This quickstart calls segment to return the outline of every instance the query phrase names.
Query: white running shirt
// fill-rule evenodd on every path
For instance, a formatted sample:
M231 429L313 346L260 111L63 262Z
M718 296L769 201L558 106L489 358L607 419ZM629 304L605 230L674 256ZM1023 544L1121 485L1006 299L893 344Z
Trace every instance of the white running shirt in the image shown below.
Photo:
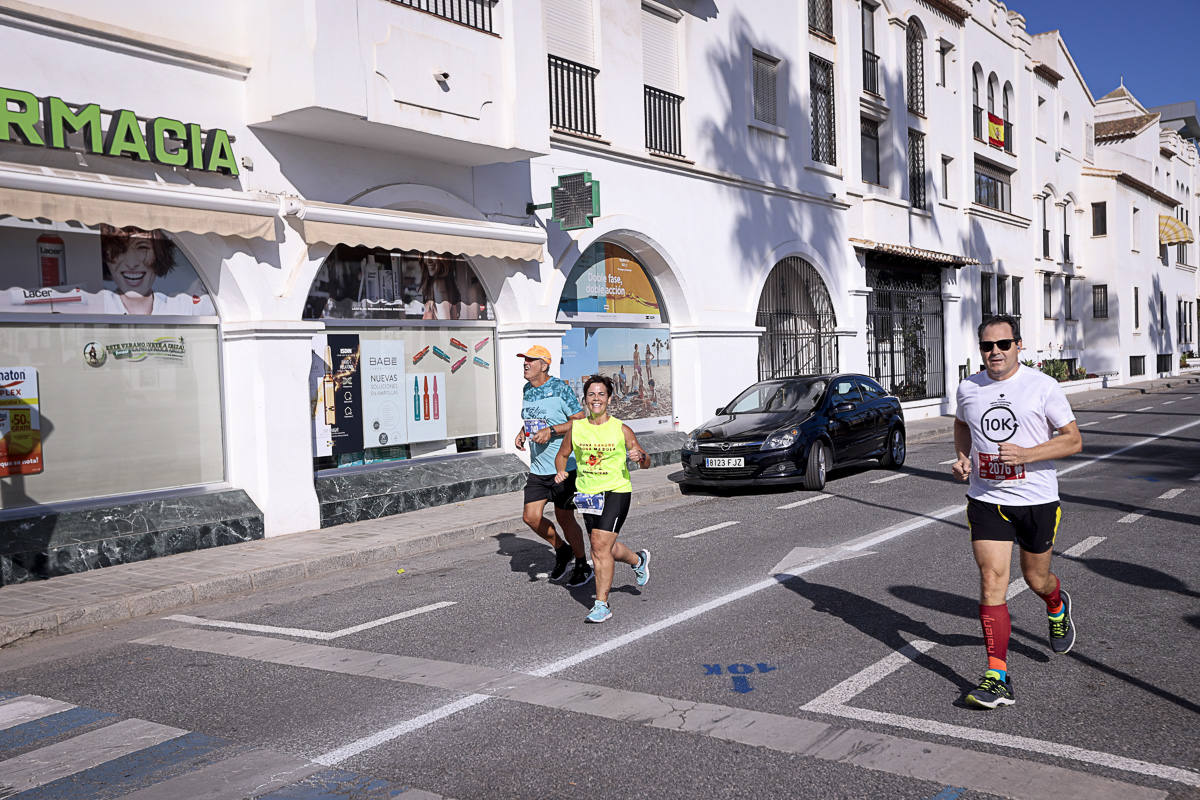
M1028 449L1050 440L1052 433L1076 419L1065 395L1054 379L1038 370L1020 364L1018 370L1006 380L994 381L982 370L958 385L956 418L970 425L972 447L972 466L968 496L984 502L1016 506L1035 505L1057 501L1059 497L1056 471L1052 460L1014 466L1003 465L998 461L999 444L1006 441Z

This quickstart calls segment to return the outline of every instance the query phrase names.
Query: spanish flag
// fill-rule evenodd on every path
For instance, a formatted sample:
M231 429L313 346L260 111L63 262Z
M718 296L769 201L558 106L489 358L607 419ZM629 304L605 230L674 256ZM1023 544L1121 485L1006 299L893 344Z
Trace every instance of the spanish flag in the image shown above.
M1003 148L1005 144L1005 128L1003 119L989 112L988 117L988 126L989 144L996 147Z

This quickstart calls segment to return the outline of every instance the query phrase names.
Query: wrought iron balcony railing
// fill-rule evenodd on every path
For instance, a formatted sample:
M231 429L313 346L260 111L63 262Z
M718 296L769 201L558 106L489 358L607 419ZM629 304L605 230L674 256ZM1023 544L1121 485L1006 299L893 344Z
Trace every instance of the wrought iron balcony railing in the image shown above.
M549 89L551 126L558 129L597 137L595 86L598 69L549 54Z
M649 151L682 157L681 110L684 98L669 92L646 85L644 90L645 137L646 147Z

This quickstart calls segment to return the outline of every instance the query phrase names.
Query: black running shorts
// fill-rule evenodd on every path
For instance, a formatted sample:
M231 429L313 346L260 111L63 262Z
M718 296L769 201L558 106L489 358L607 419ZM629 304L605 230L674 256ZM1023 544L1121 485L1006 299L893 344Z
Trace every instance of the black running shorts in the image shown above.
M628 514L631 503L631 492L622 492L609 491L604 493L604 507L601 514L581 514L588 532L595 530L609 531L619 533Z
M967 516L972 541L989 540L1015 542L1025 551L1036 554L1044 553L1053 547L1061 517L1061 507L1057 501L1037 505L1021 506L1002 505L982 502L973 498L968 498Z
M555 508L564 510L575 509L573 498L575 490L576 471L572 470L567 473L567 478L561 483L555 483L555 475L539 475L530 473L524 491L524 503L528 504L543 501L552 501Z

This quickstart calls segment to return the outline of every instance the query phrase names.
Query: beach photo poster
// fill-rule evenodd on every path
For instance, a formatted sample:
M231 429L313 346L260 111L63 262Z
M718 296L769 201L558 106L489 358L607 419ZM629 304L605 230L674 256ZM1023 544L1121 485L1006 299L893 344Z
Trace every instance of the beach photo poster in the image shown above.
M594 327L574 326L563 337L563 361L560 375L582 400L583 382L589 375L602 374L613 380L615 392L610 408L612 415L627 422L642 421L641 430L671 423L673 415L669 329L642 327Z

